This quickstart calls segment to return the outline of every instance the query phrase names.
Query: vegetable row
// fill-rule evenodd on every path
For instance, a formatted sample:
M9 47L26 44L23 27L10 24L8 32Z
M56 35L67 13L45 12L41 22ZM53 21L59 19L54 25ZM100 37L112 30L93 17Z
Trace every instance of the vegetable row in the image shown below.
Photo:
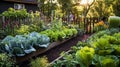
M53 65L53 67L59 66L59 67L63 66L68 67L74 67L78 66L83 67L119 67L120 63L120 38L119 40L120 36L120 32L119 32L120 30L118 29L106 29L108 30L104 30L94 34L88 38L85 42L78 42L78 44L76 46L72 47L72 51L70 53L64 54L63 52L62 56L63 54L63 59L61 60L56 61Z
M15 37L11 36L8 36L3 39L0 44L0 52L3 53L5 52L11 56L23 56L32 52L36 51L36 47L45 48L47 48L50 44L50 42L54 42L60 40L65 40L63 39L68 38L72 37L72 36L77 34L77 30L75 29L66 29L68 28L64 29L61 31L54 30L54 32L52 29L44 31L39 33L35 32L30 33L26 35L16 35Z

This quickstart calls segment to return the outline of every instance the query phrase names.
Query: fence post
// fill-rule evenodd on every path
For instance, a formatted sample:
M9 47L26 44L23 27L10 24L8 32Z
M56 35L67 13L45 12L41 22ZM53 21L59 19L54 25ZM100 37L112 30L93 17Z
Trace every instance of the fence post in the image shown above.
M91 20L92 22L91 16L89 19L90 29L89 33L92 33L92 31L91 28L92 30L91 25Z

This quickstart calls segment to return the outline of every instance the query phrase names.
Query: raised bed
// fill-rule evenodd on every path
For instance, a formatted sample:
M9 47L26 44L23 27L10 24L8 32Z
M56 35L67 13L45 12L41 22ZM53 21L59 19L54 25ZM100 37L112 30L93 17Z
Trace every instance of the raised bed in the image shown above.
M28 60L31 60L31 58L39 55L46 52L47 51L57 46L62 44L63 43L64 43L73 38L77 36L74 36L68 39L62 40L64 41L59 41L51 43L48 47L49 48L38 48L36 51L26 55L22 57L16 57L16 63L18 64Z
M61 60L63 60L64 55L62 56L60 56L52 61L50 63L48 66L49 67L53 67L53 65L56 61ZM81 42L82 41L83 42L87 40L87 39L91 34L90 35L86 34L88 35L83 35ZM70 54L74 51L70 49L71 50L66 51L65 54ZM78 64L76 64L76 67L80 67L80 65ZM62 67L66 67L64 64ZM88 66L91 67L93 67L93 65Z

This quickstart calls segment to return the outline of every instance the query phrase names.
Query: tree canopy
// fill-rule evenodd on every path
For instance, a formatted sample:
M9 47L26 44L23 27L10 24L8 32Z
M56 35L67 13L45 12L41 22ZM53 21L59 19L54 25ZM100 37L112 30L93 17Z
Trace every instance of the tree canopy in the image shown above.
M87 1L86 2L90 0L39 0L38 1L38 6L43 14L48 15L46 16L50 16L53 10L55 11L57 10L62 11L60 12L66 15L67 15L71 12L75 14L80 15L92 17L99 17L108 16L106 17L113 15L115 15L120 16L120 8L118 8L120 5L120 0L91 0L92 1L91 4L87 4L89 3L82 5L81 6L81 2L84 1L84 2ZM54 3L52 2L54 1Z

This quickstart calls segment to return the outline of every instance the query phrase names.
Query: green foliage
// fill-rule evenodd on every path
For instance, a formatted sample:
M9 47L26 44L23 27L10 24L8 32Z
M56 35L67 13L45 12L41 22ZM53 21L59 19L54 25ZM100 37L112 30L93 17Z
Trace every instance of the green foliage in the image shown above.
M62 12L64 12L66 14L70 13L68 12L72 10L72 8L71 8L73 4L73 1L69 0L64 1L66 0L58 0L58 2L62 7L61 8Z
M20 28L16 30L16 34L21 35L30 33L29 30L29 26L27 25L21 25L21 27Z
M76 29L71 29L74 35L76 35L78 32Z
M0 39L2 39L7 35L4 30L1 30L0 28Z
M93 17L102 17L106 16L107 17L113 15L114 15L114 11L115 7L114 9L112 2L113 3L112 1L114 0L95 0L95 2L90 9L88 13L88 16Z
M117 28L110 28L112 29L108 29L101 31L100 31L90 36L87 40L87 41L90 45L93 41L97 41L97 38L98 40L101 36L108 35L113 35L114 33L118 33L119 31L119 29Z
M13 35L18 35L29 34L31 32L35 32L33 31L38 32L40 32L46 29L44 25L42 20L35 19L37 20L35 21L34 19L33 23L32 23L29 25L21 25L19 29L18 27L15 31L16 33Z
M97 39L97 42L93 43L93 45L95 48L104 49L107 47L110 47L109 41L108 40L104 38L99 38L101 39Z
M120 55L120 45L113 45L114 53L116 55Z
M78 62L73 59L74 57L70 54L68 55L66 55L63 59L67 61L64 62L65 66L66 67L75 67L75 64Z
M46 30L40 33L43 34L44 34L48 36L49 38L50 36L50 40L53 41L57 41L58 39L58 32L51 30Z
M79 62L81 67L89 67L89 66L92 62L93 56L94 58L95 50L92 48L90 48L86 46L82 48L80 48L82 49L76 52L76 57Z
M96 64L96 67L100 67L98 66L105 67L118 67L119 61L119 59L115 56L110 55L108 56L100 56L96 55L98 56L94 57L94 60L98 62L94 64Z
M42 47L47 48L48 47L50 42L50 38L48 36L44 35L42 35L36 32L33 32L27 35L16 35L15 37L9 36L8 36L1 41L0 46L0 52L6 52L11 56L25 56L23 55L28 54L37 50L33 47Z
M50 28L50 29L40 32L42 34L44 34L50 37L51 42L65 39L66 38L68 38L72 36L77 34L78 33L76 29L74 28L72 28L70 29L64 26L63 25L61 21L61 20L56 19L54 20L53 20L52 24Z
M14 66L15 62L6 54L2 53L0 55L0 67L10 67Z
M120 26L120 17L114 16L110 16L108 19L110 29L111 28L116 28Z
M17 47L13 47L11 53L12 51L12 54L19 56L24 56L25 54L23 50L21 49L23 48Z
M32 32L34 31L39 32L46 30L46 28L43 21L41 19L37 18L38 19L34 19L32 24L29 25L29 31Z
M68 38L72 36L77 34L77 30L75 29L61 28L62 30L49 29L41 32L39 33L47 35L49 37L50 37L51 42L65 39L66 38Z
M38 58L36 59L31 61L30 66L33 67L47 67L48 65L48 61L47 57L40 57L42 58Z
M59 37L59 40L62 40L66 38L66 34L62 31L57 33L59 33L58 39ZM75 35L76 35L76 34L75 33Z
M54 21L53 19L52 25L52 29L59 30L61 30L63 26L62 21L62 20L55 19Z
M119 64L120 58L119 60L120 52L120 41L119 37L120 37L119 29L118 29L110 28L112 29L101 31L99 32L94 34L90 37L88 39L86 42L78 42L78 44L76 46L72 47L72 51L66 54L66 53L62 55L64 55L73 55L70 57L73 57L73 61L74 59L76 63L70 62L72 63L67 64L68 65L73 63L73 65L83 67L92 67L90 66L99 67L119 67L120 62ZM68 60L64 59L63 58L65 58L64 56L63 57L62 59L63 60L58 60L55 64L57 65L53 66L55 65L52 66L57 67L58 64L58 67L63 67L61 66L67 65L64 63L68 63L63 61L67 61Z
M12 8L9 8L8 11L4 11L2 14L2 16L5 16L7 18L14 18L12 19L17 18L25 18L30 16L29 12L28 14L26 10L27 9L16 10Z
M120 6L119 2L120 4L120 0L113 0L112 4L113 2L113 9L116 16L120 16L120 9L115 9Z
M53 65L53 67L61 67L65 66L66 67L76 67L76 63L77 64L79 63L74 59L75 57L71 54L63 53L61 54L63 57L63 61L61 60L56 61Z

